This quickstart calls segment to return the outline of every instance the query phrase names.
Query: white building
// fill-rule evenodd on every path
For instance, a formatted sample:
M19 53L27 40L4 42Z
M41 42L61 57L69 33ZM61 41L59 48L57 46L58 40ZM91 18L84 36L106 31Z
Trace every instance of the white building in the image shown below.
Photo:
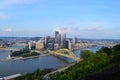
M28 48L31 49L35 47L35 43L37 42L33 41L29 41L28 44Z

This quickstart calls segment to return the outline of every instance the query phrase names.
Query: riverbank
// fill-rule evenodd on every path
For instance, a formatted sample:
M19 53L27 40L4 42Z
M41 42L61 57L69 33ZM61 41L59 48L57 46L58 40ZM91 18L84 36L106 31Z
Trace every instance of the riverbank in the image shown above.
M13 57L9 59L2 60L2 61L6 61L15 60L20 60L29 59L41 57L51 55L49 54L43 54L36 56L24 57Z

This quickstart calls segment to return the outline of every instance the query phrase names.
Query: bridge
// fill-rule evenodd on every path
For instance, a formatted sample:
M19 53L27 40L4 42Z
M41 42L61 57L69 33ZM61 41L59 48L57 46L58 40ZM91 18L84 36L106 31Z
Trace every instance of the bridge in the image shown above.
M29 45L24 43L19 44L21 43L17 44L19 43L12 45L14 46L24 46L22 47Z
M67 49L58 49L60 50L52 51L48 50L49 53L56 56L62 56L72 59L74 61L75 61L79 62L80 60L80 58L76 57L73 52Z
M15 48L11 48L7 47L9 48L0 48L0 50L8 50L19 51L20 49Z

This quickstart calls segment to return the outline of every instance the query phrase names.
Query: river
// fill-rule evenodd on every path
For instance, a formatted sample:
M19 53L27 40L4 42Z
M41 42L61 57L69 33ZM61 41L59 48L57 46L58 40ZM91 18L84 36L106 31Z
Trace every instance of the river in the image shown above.
M21 60L17 60L3 61L3 60L7 58L8 54L10 54L10 52L6 50L0 50L0 77L9 76L9 75L18 74L24 74L32 72L37 69L53 68L54 69L62 66L67 65L68 62L72 62L70 61L72 60L64 57L60 57L60 58L49 55L36 58ZM98 50L100 47L92 47L90 48L85 48L85 50L90 50L94 52ZM75 51L74 52L77 57L80 57L80 51L82 50L77 50ZM17 47L15 48L23 48L21 47L15 46Z

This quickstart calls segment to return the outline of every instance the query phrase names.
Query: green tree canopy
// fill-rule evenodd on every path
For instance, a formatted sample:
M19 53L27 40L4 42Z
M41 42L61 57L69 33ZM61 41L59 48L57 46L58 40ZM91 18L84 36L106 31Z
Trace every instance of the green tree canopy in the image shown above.
M117 45L112 48L112 53L115 55L120 55L120 44Z
M94 55L94 53L88 50L82 50L80 56L81 59L86 59L92 55L93 53Z
M98 51L96 52L99 53L106 53L107 55L111 55L112 53L111 49L107 47L103 47Z

